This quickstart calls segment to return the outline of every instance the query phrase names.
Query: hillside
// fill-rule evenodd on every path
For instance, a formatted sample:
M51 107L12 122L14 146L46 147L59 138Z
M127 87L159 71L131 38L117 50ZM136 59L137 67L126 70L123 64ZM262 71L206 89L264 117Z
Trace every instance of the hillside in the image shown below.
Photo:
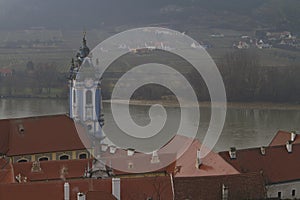
M150 1L144 0L85 0L62 1L56 0L51 1L29 0L2 0L0 3L0 29L22 29L32 27L44 27L48 29L81 29L84 27L88 29L111 27L123 25L136 26L143 26L151 24L164 23L168 23L180 25L185 24L201 26L243 30L250 30L255 28L264 27L279 29L288 29L295 32L300 32L300 4L299 0L216 0L154 0Z

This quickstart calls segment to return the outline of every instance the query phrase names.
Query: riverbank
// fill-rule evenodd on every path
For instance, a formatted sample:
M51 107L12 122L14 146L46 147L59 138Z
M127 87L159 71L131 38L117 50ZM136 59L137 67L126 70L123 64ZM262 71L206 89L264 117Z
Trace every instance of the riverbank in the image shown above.
M227 108L243 108L258 109L262 109L283 110L299 110L300 112L300 104L292 103L283 103L263 102L227 102ZM172 101L152 100L154 101L144 100L130 100L129 104L131 105L140 106L150 106L155 104L159 104L164 106L167 107L179 107L179 106L178 102ZM199 102L199 106L202 107L210 107L212 103L208 102ZM126 104L126 101L122 100L113 100L113 103L120 104ZM103 100L103 103L111 103L111 100ZM215 104L220 106L223 104L219 103ZM194 106L191 103L190 106Z

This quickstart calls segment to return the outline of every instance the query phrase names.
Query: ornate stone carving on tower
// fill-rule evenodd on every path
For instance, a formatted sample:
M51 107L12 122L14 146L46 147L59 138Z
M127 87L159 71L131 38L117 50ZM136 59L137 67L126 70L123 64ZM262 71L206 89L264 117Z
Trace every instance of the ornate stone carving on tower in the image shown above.
M98 138L103 137L101 129L104 124L103 114L101 113L102 109L102 103L100 82L97 76L96 71L91 61L90 56L90 50L87 45L86 34L84 32L83 38L82 45L76 55L75 59L72 59L69 76L69 112L70 116L74 121L78 122L82 122L90 134Z

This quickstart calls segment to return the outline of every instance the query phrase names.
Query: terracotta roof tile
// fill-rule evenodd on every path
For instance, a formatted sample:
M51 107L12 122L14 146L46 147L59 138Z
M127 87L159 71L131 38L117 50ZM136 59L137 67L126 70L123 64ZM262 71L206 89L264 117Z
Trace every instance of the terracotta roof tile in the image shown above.
M173 199L173 193L171 179L167 176L162 177L154 177L132 178L122 178L120 183L121 191L121 200L141 199L145 199L148 197L153 197L153 199ZM16 184L0 184L0 199L10 200L23 199L39 200L41 199L46 200L63 199L64 191L64 181L44 181L42 182L31 182ZM81 192L87 195L87 200L114 200L110 194L112 193L112 179L79 179L77 180L68 180L70 187L70 199L76 199L77 192ZM97 196L100 194L105 196Z
M287 132L285 131L279 130L272 140L270 144L268 145L270 146L285 145L287 141L291 140L291 132ZM299 144L300 142L300 137L297 133L296 136L294 143L293 141L294 144Z
M228 189L228 199L232 200L251 199L265 199L265 192L264 181L262 175L258 173L251 173L247 174L243 174L222 176L198 177L184 177L174 178L175 200L195 199L200 200L218 200L222 199L222 191L223 183Z
M140 199L146 199L150 196L153 200L160 199L164 199L169 200L173 199L173 192L171 178L168 176L156 176L158 177L154 177L132 178L127 178L121 179L121 199L123 200Z
M13 72L12 69L6 68L0 68L0 74L11 74Z
M9 120L0 120L0 154L6 154L8 152L9 144Z
M183 177L202 176L225 175L235 174L239 174L239 173L235 168L230 165L216 153L212 151L202 160L202 164L198 170L196 167L196 162L197 150L202 148L201 147L201 143L197 139L193 140L191 145L176 162L176 165L179 171L175 175L175 177ZM176 139L181 140L182 143L187 138L183 136L177 136Z
M0 184L0 199L11 200L25 199L38 200L42 199L45 200L64 199L64 181L51 181L47 182L37 182L14 184ZM85 194L89 191L101 191L111 193L111 179L98 179L100 180L92 179L82 179L80 180L69 180L70 188L70 200L77 199L77 192L81 192Z
M110 193L102 191L89 191L86 196L86 199L89 200L117 200L117 198L115 197Z
M13 166L15 175L18 175L20 173L22 177L27 177L28 181L35 181L56 180L60 180L65 177L66 179L77 178L82 178L86 169L88 165L92 167L92 160L90 159L84 159L82 160L70 160L48 161L44 161L40 162L40 166L41 170L40 172L33 172L31 171L32 167L32 162L22 163L14 163ZM62 176L62 170L65 170L66 172L64 176Z
M4 127L3 131L1 129L1 135L4 139L4 141L0 140L0 150L5 151L7 150L7 135L9 135L9 145L7 155L10 156L32 154L49 152L68 151L72 150L85 149L85 147L80 137L77 132L75 125L72 119L65 115L57 115L53 116L43 116L26 118L3 120L0 121L0 128ZM20 131L20 127L25 131L22 132ZM9 127L7 129L7 122Z
M220 152L219 154L230 164L242 173L255 172L262 172L266 178L266 183L270 184L273 183L283 182L295 180L300 180L300 144L294 144L292 148L292 153L288 153L285 146L273 146L265 148L265 155L262 155L260 148L256 148L240 150L237 150L236 155L236 159L230 159L229 152Z

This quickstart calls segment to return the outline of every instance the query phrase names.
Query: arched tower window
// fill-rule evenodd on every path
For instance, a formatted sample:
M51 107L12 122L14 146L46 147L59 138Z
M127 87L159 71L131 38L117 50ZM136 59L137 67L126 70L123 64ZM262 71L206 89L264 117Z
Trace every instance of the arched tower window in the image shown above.
M73 93L73 102L75 105L76 101L76 90L74 90Z
M92 91L88 90L86 93L86 105L91 105L92 103Z

